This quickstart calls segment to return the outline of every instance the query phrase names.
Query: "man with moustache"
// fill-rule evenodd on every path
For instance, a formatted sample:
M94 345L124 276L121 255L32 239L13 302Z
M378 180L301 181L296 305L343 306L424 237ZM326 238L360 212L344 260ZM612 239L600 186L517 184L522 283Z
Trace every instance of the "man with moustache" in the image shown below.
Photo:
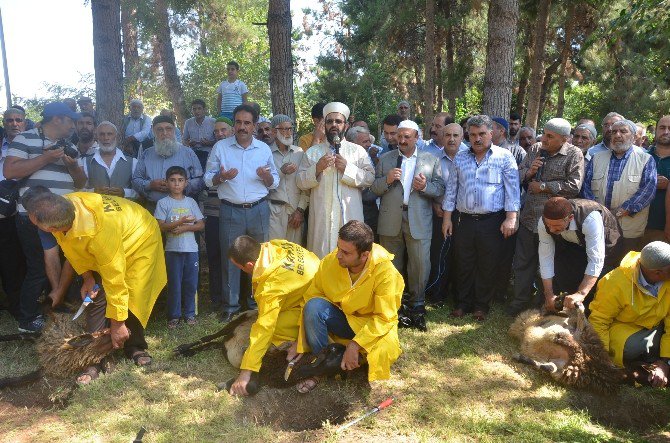
M455 292L456 270L457 263L455 255L454 238L457 232L459 215L456 209L452 215L453 224L451 237L448 246L445 246L445 239L442 233L442 225L443 217L442 200L432 202L433 210L433 229L430 254L431 266L429 281L433 286L426 291L427 303L437 306L442 306L446 300L449 291ZM444 146L438 157L440 163L442 178L445 183L453 172L453 162L456 154L462 150L469 150L463 144L463 128L458 124L451 122L437 132L436 144ZM446 259L446 269L440 269L442 264ZM446 258L442 254L447 254ZM439 281L435 281L439 276Z
M266 119L266 120L258 122L256 129L256 135L259 140L270 146L275 143L275 138L271 121Z
M517 134L518 138L517 142L527 153L530 147L536 143L536 133L535 129L528 127L522 127Z
M184 145L192 148L200 160L202 166L204 169L207 158L215 142L214 133L213 135L215 119L207 115L207 109L205 101L201 99L196 99L191 102L191 111L194 117L187 119L184 123L184 131L182 137L182 141Z
M515 159L509 151L492 144L492 120L486 114L470 117L467 124L471 146L469 150L458 153L454 160L454 173L450 175L446 183L446 190L443 205L443 236L451 235L453 231L452 212L457 208L460 214L459 233L455 240L459 266L457 306L450 315L459 319L471 311L475 320L484 321L495 293L497 264L502 251L503 240L513 235L516 230L517 216L520 205L519 176Z
M25 262L16 230L16 213L6 217L0 214L0 251L0 278L2 282L2 288L7 297L9 312L18 319L19 297L25 266ZM0 158L0 180L5 180L2 170L9 146L18 134L25 130L25 112L15 108L8 108L3 115L3 122L4 132L2 140L2 148Z
M615 122L624 120L625 118L620 114L616 112L610 112L603 118L602 122L602 126L603 138L601 142L591 147L587 152L585 156L586 161L589 162L594 155L600 152L605 152L610 149L611 137L611 127Z
M293 145L293 123L288 115L276 114L271 121L273 143L270 147L276 167L279 173L280 180L277 188L270 190L269 196L270 204L270 240L277 239L283 239L302 246L304 222L304 213L309 204L309 193L298 188L296 184L296 173L304 155L304 151L299 146Z
M580 149L567 142L571 127L567 120L560 118L552 118L545 124L541 142L533 145L519 167L519 175L522 186L527 189L526 199L520 214L520 221L515 246L515 254L513 263L514 277L514 291L506 312L512 316L532 306L534 287L538 266L538 222L542 216L545 202L552 197L562 197L572 199L578 196L584 176L584 160Z
M138 196L137 192L132 188L132 176L137 164L137 160L124 154L122 150L118 148L118 131L116 126L108 121L103 121L96 128L98 149L82 163L88 179L86 187L100 194L127 198L136 200Z
M368 154L363 147L345 140L344 135L350 110L344 103L332 102L326 105L323 112L327 142L313 146L308 150L303 158L296 178L297 186L304 191L310 191L310 202L307 243L307 248L321 259L337 247L338 230L350 220L364 220L362 202L362 190L370 186L374 180L374 168Z
M445 112L440 112L434 116L433 120L430 127L430 135L431 139L428 142L422 149L434 155L439 158L443 149L443 147L438 142L440 132L446 125L454 122L453 116Z
M165 173L170 166L182 166L188 173L188 183L184 193L195 198L204 186L202 178L203 174L199 159L192 149L184 146L177 142L175 136L175 125L173 120L167 116L159 115L153 119L152 128L155 137L154 146L145 150L139 159L132 178L133 188L146 199L145 206L150 213L154 213L157 201L168 195L168 188Z
M384 154L377 165L375 179L370 189L381 198L380 211L383 222L377 227L381 245L394 256L393 263L399 272L403 272L405 251L408 257L406 273L408 280L408 292L405 302L408 309L400 325L426 331L425 314L425 289L430 271L430 249L432 233L432 202L443 196L444 188L439 160L433 155L424 151L419 151L416 145L419 129L415 122L406 119L398 127L398 149Z
M518 141L518 137L521 126L521 116L516 112L511 112L508 120L509 136L509 142L513 144L520 144Z
M657 174L657 185L655 195L650 207L647 225L643 239L643 246L653 241L670 241L670 225L666 223L666 192L670 175L670 115L665 115L660 118L655 127L654 144L650 147L648 152L654 160Z
M597 129L593 125L586 123L579 125L575 127L572 139L572 144L578 147L582 152L585 157L588 151L594 144L597 136Z
M75 122L75 129L78 141L76 145L79 152L80 165L83 165L83 160L94 155L97 145L94 135L96 127L95 115L88 112L82 112L79 119Z
M382 122L382 141L385 146L382 150L380 154L397 149L398 141L397 137L398 133L398 129L397 128L401 121L403 121L402 117L396 114L391 114L386 116Z
M233 112L235 135L216 142L209 157L204 178L208 187L216 187L218 196L220 200L219 237L221 248L221 257L228 257L230 248L236 238L242 235L249 235L261 243L269 240L269 231L270 211L268 199L269 191L278 187L280 180L269 146L252 136L259 117L256 109L248 104L243 104L236 107ZM240 311L240 269L227 260L222 260L222 311L219 319L226 324ZM247 305L248 309L254 309L256 305L252 297L247 296Z
M129 104L130 113L123 118L122 130L123 140L123 148L125 152L134 157L138 156L142 147L150 146L151 140L151 127L152 121L150 117L143 113L145 107L140 99L132 99Z
M596 153L587 166L582 193L585 198L596 201L609 209L619 221L623 234L623 254L638 249L647 224L650 204L654 198L657 182L656 165L651 156L643 150L633 146L636 128L634 123L628 120L621 120L613 123L610 128L610 137L609 150Z

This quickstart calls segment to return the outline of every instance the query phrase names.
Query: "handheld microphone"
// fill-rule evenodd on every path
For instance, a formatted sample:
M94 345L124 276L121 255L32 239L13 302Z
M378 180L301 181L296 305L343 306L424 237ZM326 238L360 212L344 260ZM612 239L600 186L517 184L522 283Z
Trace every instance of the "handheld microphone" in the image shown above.
M396 163L396 168L398 169L402 169L403 157L399 150L398 151L398 155ZM401 180L396 180L393 184L399 183L400 181Z
M333 145L335 150L335 154L338 155L339 155L339 151L341 143L341 139L340 139L339 135L336 134L333 138Z
M542 181L542 176L547 156L547 152L543 150L540 150L540 157L543 161L542 165L538 170L535 177L536 181Z

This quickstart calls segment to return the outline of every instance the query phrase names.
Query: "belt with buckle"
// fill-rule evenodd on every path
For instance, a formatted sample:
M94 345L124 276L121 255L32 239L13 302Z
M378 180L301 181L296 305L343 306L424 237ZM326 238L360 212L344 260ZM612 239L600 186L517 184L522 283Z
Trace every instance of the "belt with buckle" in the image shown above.
M252 203L243 203L239 204L237 203L233 203L223 199L221 199L221 203L224 205L239 208L246 209L250 209L266 200L266 197L264 197Z
M279 200L270 199L269 202L276 205L285 205L286 203L286 202Z
M504 213L504 211L497 211L495 212L491 212L479 214L475 213L468 213L462 212L459 214L463 217L470 218L476 220L483 220Z

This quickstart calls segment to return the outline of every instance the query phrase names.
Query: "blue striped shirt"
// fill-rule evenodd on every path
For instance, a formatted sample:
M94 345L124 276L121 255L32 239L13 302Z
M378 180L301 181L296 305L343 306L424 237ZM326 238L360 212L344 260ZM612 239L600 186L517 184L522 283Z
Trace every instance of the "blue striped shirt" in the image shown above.
M477 163L474 153L471 149L459 152L454 159L453 164L454 173L449 176L446 183L446 190L443 201L443 210L452 212L455 208L464 213L475 214L483 214L504 210L508 212L518 211L520 207L520 189L517 164L512 154L507 150L498 146L491 145L481 162Z
M647 162L644 167L640 180L639 188L631 198L621 204L621 208L628 211L632 215L636 214L646 207L650 205L655 195L657 183L657 175L655 163L652 156ZM619 159L615 155L611 155L610 158L605 199L605 206L610 209L616 209L611 207L613 189L614 183L620 180L623 171L631 154L638 147L634 146ZM592 161L587 164L582 192L583 197L595 201L596 199L591 189L591 182L593 178L593 163Z

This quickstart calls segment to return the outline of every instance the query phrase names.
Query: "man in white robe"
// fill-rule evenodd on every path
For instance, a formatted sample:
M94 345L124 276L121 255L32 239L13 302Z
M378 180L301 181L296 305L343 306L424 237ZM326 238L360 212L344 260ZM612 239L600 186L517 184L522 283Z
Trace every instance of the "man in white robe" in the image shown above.
M349 109L345 104L338 102L331 102L324 107L326 142L315 145L308 149L302 159L296 180L297 186L302 190L311 191L309 213L307 248L321 259L336 248L339 228L351 220L363 220L362 191L374 182L374 168L369 156L363 147L345 140L344 135L350 113Z

